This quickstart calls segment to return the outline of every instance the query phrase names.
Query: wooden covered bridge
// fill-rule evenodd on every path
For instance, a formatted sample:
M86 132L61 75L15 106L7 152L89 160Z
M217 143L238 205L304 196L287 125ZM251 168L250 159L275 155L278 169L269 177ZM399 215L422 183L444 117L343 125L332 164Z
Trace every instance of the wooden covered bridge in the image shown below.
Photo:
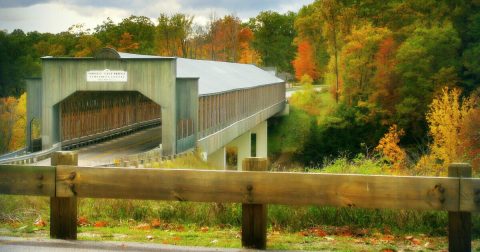
M286 105L285 94L285 82L272 74L253 65L190 59L121 53L107 47L90 58L42 57L42 78L27 80L27 124L28 148L33 144L31 137L33 121L38 120L41 126L42 149L46 150L56 146L63 149L85 143L120 132L162 125L153 134L161 135L161 146L163 155L171 155L198 147L205 159L225 168L225 146L237 147L239 160L251 155L251 144L252 134L256 135L256 156L267 157L267 119L284 111Z

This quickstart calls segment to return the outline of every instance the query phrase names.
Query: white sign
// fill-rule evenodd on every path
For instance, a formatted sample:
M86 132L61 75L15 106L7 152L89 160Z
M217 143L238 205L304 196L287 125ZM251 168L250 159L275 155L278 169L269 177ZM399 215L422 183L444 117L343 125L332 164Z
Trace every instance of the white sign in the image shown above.
M127 72L126 71L122 71L105 69L106 70L97 70L87 71L86 76L87 82L127 82L128 78Z

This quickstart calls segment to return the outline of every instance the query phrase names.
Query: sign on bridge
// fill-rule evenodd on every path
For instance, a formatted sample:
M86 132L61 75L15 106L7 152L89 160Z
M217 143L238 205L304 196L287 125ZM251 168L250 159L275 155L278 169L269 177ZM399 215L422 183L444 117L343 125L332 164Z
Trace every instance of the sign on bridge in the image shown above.
M87 81L88 82L127 82L128 78L128 75L126 71L114 70L104 69L106 70L97 70L87 71L86 75Z

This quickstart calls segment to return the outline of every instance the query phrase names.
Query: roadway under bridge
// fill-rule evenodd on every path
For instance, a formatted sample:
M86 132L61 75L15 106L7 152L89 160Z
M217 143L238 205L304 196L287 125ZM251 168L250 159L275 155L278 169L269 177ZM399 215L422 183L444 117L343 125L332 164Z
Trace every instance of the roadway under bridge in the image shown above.
M236 147L239 160L252 155L252 135L256 140L256 156L267 157L267 118L284 113L286 107L285 90L285 82L274 75L253 65L190 59L121 53L106 47L91 58L58 58L46 56L42 58L42 79L27 79L27 149L32 150L39 145L44 153L54 149L78 149L81 164L96 165L111 162L106 160L157 148L162 156L170 156L197 148L205 159L220 167L226 168L226 147ZM35 131L39 131L41 142L33 137ZM33 121L39 121L39 129L34 128Z

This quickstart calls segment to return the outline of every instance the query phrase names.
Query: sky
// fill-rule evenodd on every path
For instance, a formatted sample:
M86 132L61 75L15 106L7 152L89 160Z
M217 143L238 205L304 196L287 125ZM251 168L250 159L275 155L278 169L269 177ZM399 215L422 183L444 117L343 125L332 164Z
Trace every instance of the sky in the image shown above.
M179 13L184 13L195 16L194 22L202 25L206 24L212 14L219 17L229 14L235 15L244 21L256 16L260 11L269 10L280 12L297 11L304 5L311 3L314 0L0 0L0 30L6 30L10 32L16 29L21 29L26 32L33 31L56 33L68 30L70 26L77 24L83 24L85 28L93 29L109 17L115 22L119 22L130 15L147 16L155 22L160 13L172 14Z

